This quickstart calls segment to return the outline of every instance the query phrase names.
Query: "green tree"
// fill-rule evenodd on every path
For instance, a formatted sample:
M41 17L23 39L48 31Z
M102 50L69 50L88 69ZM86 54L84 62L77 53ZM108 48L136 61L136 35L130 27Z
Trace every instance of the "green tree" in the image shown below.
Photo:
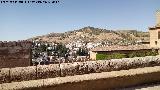
M75 53L79 56L87 56L88 54L88 50L87 50L83 48L79 48L79 50Z
M69 49L65 47L65 46L61 43L57 45L57 51L59 54L59 56L64 57L65 57L65 55Z
M42 45L41 44L39 48L40 52L45 52L47 48L47 46L43 44Z

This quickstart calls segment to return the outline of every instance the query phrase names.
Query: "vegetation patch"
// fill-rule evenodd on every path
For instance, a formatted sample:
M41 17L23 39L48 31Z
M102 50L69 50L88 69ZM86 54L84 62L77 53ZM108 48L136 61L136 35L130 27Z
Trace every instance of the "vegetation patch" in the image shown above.
M118 53L108 54L96 54L96 60L103 60L116 59L127 58L140 57L150 56L154 56L158 55L158 51L154 50L150 50L152 51L140 51L142 52L137 51L127 54Z

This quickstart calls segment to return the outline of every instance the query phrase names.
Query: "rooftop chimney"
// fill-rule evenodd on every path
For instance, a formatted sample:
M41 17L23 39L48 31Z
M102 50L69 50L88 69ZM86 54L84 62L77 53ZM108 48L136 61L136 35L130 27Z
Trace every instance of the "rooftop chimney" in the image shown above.
M160 26L160 10L157 10L156 13L156 26Z

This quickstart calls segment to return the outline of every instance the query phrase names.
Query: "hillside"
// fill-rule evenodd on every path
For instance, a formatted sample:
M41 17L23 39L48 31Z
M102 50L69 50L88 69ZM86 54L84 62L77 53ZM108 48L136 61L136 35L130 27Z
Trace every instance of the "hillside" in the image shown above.
M30 40L42 41L49 42L61 42L65 44L66 43L67 43L79 40L81 41L88 42L110 42L117 43L121 41L121 42L125 40L125 41L130 42L138 41L140 40L149 41L149 33L147 32L143 32L135 30L109 30L97 28L92 27L88 26L78 30L69 31L64 33L51 33L46 35L34 37L29 39Z

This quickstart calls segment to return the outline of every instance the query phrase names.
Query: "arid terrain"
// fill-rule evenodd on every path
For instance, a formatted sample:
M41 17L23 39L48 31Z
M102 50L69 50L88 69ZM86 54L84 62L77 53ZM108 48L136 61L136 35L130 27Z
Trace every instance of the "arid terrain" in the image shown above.
M78 40L86 42L96 42L94 43L101 42L111 42L116 43L125 41L129 42L140 41L138 40L145 41L149 41L149 34L148 32L144 32L136 30L111 30L96 28L88 26L89 27L86 27L76 30L66 32L62 33L50 33L46 35L38 36L28 39L30 40L39 41L52 42L56 42L60 43L60 42L65 44L68 43Z

